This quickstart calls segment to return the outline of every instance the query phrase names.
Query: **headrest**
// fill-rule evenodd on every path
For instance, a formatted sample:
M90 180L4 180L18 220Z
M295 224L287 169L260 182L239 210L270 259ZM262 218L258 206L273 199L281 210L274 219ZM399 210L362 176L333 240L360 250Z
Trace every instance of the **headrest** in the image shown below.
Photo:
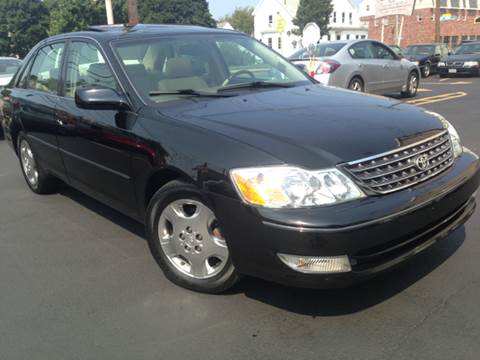
M173 78L190 77L193 75L192 63L189 59L180 57L175 57L177 58L172 58L167 61L165 69L166 76L169 78Z
M89 75L94 76L101 78L111 78L112 74L106 63L96 63L90 65L88 71Z
M144 65L142 64L133 64L131 65L126 65L125 68L128 74L135 76L135 75L139 76L146 75L146 70Z

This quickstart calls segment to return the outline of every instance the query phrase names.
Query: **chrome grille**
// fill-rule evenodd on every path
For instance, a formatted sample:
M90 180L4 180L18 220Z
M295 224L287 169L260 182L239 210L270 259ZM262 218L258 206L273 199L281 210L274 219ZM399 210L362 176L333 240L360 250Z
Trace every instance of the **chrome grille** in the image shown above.
M448 168L453 162L453 154L450 137L446 131L442 133L413 144L389 152L341 165L363 189L371 192L383 194L392 192L409 187L415 184L435 176Z
M449 66L459 67L463 67L464 63L463 61L449 61L451 62L446 62L446 65Z

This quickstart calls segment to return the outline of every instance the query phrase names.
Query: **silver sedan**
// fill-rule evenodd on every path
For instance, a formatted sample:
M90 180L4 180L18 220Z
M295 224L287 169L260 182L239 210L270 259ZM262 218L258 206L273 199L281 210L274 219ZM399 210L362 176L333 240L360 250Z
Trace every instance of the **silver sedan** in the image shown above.
M371 40L357 40L353 41L339 41L319 44L315 47L299 50L288 59L293 63L304 68L309 74L322 84L350 89L350 90L380 94L399 92L405 97L413 97L417 94L420 78L420 71L417 65L397 55L385 44ZM314 61L310 62L311 57Z

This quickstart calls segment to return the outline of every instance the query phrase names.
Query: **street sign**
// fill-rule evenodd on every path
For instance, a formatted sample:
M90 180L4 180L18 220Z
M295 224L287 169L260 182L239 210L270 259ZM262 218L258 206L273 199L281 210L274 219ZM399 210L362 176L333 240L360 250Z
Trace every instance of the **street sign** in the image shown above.
M375 11L375 17L382 17L392 15L408 15L408 16L412 15L415 3L415 0L376 0Z

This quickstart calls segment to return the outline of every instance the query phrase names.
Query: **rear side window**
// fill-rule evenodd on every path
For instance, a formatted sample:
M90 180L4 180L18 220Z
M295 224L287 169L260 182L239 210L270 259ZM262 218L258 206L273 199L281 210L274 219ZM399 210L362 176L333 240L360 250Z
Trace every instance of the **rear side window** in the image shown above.
M330 43L326 44L322 44L315 46L317 47L312 47L308 49L302 49L290 56L290 59L309 59L310 56L315 57L326 57L333 56L347 44L344 43Z
M98 48L94 45L88 42L73 42L69 48L66 65L65 92L66 97L74 97L75 92L78 87L96 87L109 88L119 90L115 79L112 72Z
M373 57L372 50L370 45L369 42L362 42L352 45L348 50L353 59L372 59Z
M33 63L29 74L26 79L26 86L27 88L52 94L58 94L58 85L60 76L63 52L65 47L65 43L55 43L44 47L39 50Z

